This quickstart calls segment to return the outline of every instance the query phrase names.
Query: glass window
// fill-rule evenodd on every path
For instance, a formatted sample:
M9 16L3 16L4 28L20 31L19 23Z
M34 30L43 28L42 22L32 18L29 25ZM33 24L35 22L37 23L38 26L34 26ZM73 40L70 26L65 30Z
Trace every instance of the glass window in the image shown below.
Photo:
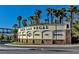
M63 32L63 30L54 30L54 32Z
M44 29L45 29L44 25L43 28Z
M49 36L49 34L45 34L45 36Z
M35 34L35 36L39 36L41 34Z
M35 30L35 27L34 28Z
M69 28L69 24L67 24L67 28Z
M53 38L60 37L64 36L63 35L62 32L64 31L62 30L55 30L53 33Z
M26 36L26 34L23 34L23 36Z
M38 29L38 27L35 28Z
M54 34L52 35L63 36L63 34L60 34L56 33L58 34Z

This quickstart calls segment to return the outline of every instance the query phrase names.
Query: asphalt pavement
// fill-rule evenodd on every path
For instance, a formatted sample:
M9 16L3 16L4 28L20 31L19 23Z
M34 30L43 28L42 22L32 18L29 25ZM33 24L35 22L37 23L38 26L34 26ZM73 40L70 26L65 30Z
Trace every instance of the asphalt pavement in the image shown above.
M77 43L77 47L74 47L72 46L72 47L67 47L68 45L66 47L62 47L60 46L60 47L45 47L43 48L43 47L39 47L39 48L32 47L32 48L29 47L28 49L27 47L14 47L14 46L8 46L4 44L0 44L0 54L79 54L79 48ZM74 46L75 46L75 45Z

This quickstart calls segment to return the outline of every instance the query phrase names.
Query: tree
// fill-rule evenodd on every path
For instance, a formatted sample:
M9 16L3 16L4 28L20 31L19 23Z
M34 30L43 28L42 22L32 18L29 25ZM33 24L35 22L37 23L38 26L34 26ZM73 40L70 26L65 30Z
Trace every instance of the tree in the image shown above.
M31 22L32 25L34 23L34 19L33 16L29 16L28 18Z
M72 26L74 14L75 13L77 12L77 7L75 6L71 6L68 8L68 12L70 12L71 18L71 29L72 27Z
M39 25L40 20L39 22L40 14L43 12L40 10L35 10L35 13L33 17L37 25L38 23Z
M71 18L70 25L71 23L71 38L72 36L72 27L74 14L75 13L77 12L77 7L75 6L71 6L68 8L68 12L70 12Z
M20 29L21 25L21 22L22 16L18 16L17 19L19 24L18 26Z
M54 12L55 20L55 24L59 24L59 19L58 19L60 16L60 9L56 9Z
M63 20L61 20L65 17L67 17L66 14L66 9L65 8L61 8L59 12L60 16L60 19L59 20L61 25L62 23Z
M4 35L2 34L0 37L0 41L2 41L4 39Z
M49 16L51 16L51 25L53 22L53 15L55 11L55 9L49 8L46 9L47 13L47 18L49 21Z
M72 37L75 37L79 39L79 19L75 21L72 26Z
M22 23L24 27L27 26L26 20L27 21L25 18L23 21L22 19Z

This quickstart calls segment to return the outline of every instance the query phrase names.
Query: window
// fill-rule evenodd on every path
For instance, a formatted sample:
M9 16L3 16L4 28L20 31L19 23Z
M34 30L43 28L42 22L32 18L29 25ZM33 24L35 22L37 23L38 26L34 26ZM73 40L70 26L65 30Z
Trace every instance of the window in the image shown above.
M52 36L54 37L52 38L58 38L63 37L63 34L57 34Z
M35 27L34 28L35 30Z
M58 34L54 34L52 35L63 36L63 34L60 34L56 33Z
M38 27L35 28L38 29Z
M23 34L23 36L26 36L26 34Z
M69 24L67 24L67 28L69 28Z
M63 36L63 33L62 35L63 30L55 30L53 33L53 38L59 38Z
M45 34L45 36L49 36L49 34Z
M43 28L44 29L45 29L44 25Z
M65 30L54 30L54 32L63 32Z
M35 36L39 36L41 34L35 34Z

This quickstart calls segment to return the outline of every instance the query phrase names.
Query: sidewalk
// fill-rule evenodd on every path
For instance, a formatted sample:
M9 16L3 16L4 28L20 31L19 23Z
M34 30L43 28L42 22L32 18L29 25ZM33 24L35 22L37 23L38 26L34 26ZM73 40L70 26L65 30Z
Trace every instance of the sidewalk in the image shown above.
M51 48L55 47L59 47L63 48L68 47L79 47L79 44L73 44L61 45L22 45L10 44L5 44L6 46L17 47L21 47L34 48L38 48L45 47L43 48L47 47Z

